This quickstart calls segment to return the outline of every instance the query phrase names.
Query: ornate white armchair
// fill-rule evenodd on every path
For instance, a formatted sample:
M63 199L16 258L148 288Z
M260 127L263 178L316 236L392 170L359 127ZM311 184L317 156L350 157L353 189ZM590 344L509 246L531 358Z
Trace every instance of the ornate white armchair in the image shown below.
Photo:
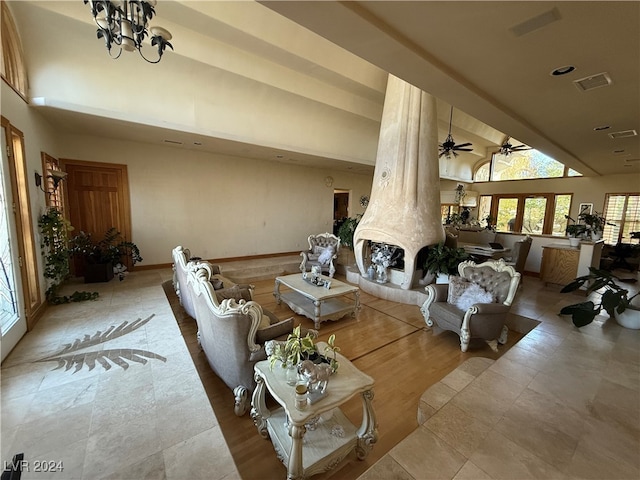
M312 266L320 266L323 273L327 273L330 277L334 276L336 270L334 265L334 261L338 256L340 245L340 239L336 236L328 232L323 234L309 235L308 240L309 250L301 252L302 261L300 265L300 271L303 272L310 270Z
M497 352L497 345L506 343L508 330L505 324L507 316L517 291L521 276L513 267L506 265L502 258L478 264L472 261L461 262L458 267L459 276L450 276L450 284L432 284L424 287L428 296L421 309L427 325L434 329L434 333L438 334L445 330L453 331L460 336L461 350L466 351L472 338L480 338L485 340L493 350Z

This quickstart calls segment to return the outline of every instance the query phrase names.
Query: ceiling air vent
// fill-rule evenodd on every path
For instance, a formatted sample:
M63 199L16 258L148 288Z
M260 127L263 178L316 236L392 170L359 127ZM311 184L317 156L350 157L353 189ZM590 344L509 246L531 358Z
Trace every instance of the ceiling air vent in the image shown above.
M608 136L613 139L623 138L637 136L637 134L636 130L624 130L626 131L621 131L609 133Z
M595 88L612 85L611 79L608 73L605 72L576 80L573 82L580 91L586 91L591 90Z

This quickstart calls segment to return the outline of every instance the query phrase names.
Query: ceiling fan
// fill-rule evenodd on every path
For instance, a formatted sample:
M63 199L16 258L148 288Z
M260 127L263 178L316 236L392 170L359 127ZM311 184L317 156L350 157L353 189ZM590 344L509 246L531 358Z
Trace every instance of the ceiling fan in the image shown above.
M508 135L500 148L500 154L507 156L512 153L522 151L529 150L533 148L523 144L514 146L509 142L510 138Z
M472 143L466 143L456 145L451 133L452 117L453 107L451 106L450 118L449 131L448 135L443 143L439 145L440 152L438 157L446 156L447 158L451 158L451 154L458 156L458 151L463 151L468 152L474 150L471 148L464 148L472 145Z

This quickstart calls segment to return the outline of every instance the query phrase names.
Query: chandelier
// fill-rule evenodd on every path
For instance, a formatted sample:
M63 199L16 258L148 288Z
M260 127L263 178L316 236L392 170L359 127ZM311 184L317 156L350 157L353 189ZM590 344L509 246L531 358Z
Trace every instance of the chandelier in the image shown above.
M110 56L115 59L119 58L123 50L128 51L137 50L145 61L152 63L159 63L167 46L173 50L173 46L169 42L173 36L166 29L155 26L148 29L148 23L155 13L156 0L143 1L137 0L84 0L85 4L90 4L91 12L98 27L97 32L97 38L104 38ZM157 60L150 60L142 53L143 41L149 35L151 40L151 46L156 46L158 56ZM115 57L112 53L112 45L116 45L120 49Z

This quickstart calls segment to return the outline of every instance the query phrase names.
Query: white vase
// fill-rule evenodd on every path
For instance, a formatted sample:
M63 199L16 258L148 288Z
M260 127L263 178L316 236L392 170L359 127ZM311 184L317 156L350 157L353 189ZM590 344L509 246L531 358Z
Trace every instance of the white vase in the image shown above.
M575 247L577 247L579 244L581 240L580 238L576 237L569 237L569 242L570 246Z
M602 237L603 232L601 231L592 231L591 234L591 238L593 241L597 241L601 239Z
M438 273L437 278L436 276L435 283L438 284L448 284L449 282L449 274L445 273Z
M388 280L387 269L381 266L378 266L376 274L376 282L382 284L387 283Z
M626 308L624 312L620 313L616 311L614 314L615 318L619 325L625 328L632 329L640 329L640 310L633 308Z

